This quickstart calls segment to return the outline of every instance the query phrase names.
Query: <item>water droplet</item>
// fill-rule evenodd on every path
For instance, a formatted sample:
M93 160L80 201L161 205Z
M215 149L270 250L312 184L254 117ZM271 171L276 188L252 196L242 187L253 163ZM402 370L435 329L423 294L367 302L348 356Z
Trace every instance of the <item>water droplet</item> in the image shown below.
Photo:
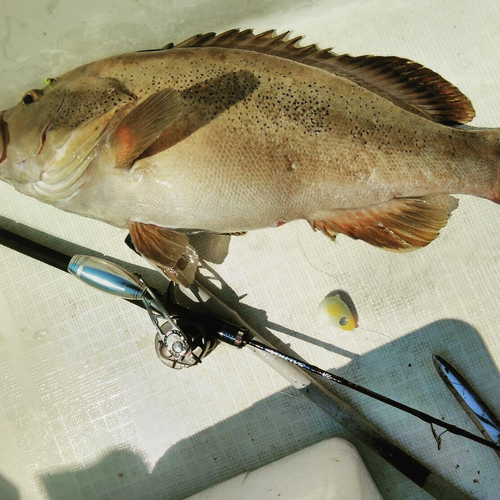
M47 331L43 330L42 330L35 332L34 336L35 340L42 342L45 342L47 339Z

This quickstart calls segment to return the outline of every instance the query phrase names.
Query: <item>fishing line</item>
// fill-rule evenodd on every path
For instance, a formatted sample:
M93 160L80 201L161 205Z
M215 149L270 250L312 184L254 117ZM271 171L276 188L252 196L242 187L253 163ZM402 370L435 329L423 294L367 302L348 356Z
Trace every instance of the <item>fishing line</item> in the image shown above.
M321 269L312 263L308 256L307 255L302 245L302 243L298 235L298 229L296 229L295 232L295 236L300 248L302 254L305 259L311 267L317 271L334 279L338 286L340 283L340 279L332 274L327 272L327 271Z
M394 338L388 335L373 329L369 328L359 327L359 325L356 329L356 330L361 331L363 331L371 333L375 333L379 335L383 336L391 340L395 339Z
M306 253L304 249L301 241L298 234L298 229L296 229L295 234L296 239L299 245L299 247L303 256L310 266L317 271L334 279L337 285L341 284L340 283L340 279L332 274L326 271L321 269L312 263ZM381 336L383 336L393 341L393 337L373 329L366 328L357 326L357 330L364 331L371 333L375 333Z

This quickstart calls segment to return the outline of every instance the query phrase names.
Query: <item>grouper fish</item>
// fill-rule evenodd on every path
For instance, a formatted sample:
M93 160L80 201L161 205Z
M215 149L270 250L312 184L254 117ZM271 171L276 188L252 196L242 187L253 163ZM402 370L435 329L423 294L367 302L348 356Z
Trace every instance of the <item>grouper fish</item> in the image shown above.
M21 192L69 212L97 219L130 231L136 250L173 280L187 286L194 278L198 257L189 243L190 232L240 233L303 219L333 239L340 233L392 251L410 251L427 245L435 239L458 204L452 193L471 194L500 203L500 129L475 129L465 126L475 115L471 102L453 85L418 63L397 57L337 55L328 49L299 45L301 37L289 38L270 31L256 35L250 30L231 30L221 34L207 33L160 49L124 54L85 65L48 81L44 88L27 91L16 106L0 114L0 177Z

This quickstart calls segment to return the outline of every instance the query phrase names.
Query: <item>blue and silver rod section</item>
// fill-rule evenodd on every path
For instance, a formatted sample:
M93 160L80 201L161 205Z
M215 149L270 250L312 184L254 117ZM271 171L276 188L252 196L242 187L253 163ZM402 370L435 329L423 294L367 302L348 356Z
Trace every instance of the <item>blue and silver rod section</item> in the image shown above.
M68 272L78 278L82 281L100 290L127 300L141 300L148 294L148 288L145 282L137 276L109 261L96 257L85 255L76 255L71 258L67 268Z

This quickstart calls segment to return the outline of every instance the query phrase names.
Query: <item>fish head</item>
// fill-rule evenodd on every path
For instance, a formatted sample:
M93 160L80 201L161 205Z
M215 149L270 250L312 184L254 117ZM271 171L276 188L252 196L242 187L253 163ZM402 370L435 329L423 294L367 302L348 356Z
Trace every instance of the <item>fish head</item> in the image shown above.
M63 97L58 93L46 96L42 90L35 89L25 93L17 105L1 113L0 128L2 140L2 160L0 164L0 174L3 179L9 182L27 182L37 177L40 172L36 165L36 158L43 148L46 137L44 133L47 124L51 119L46 117L54 113Z
M75 180L74 169L81 170L83 165L88 165L97 147L119 111L131 105L136 100L122 86L117 80L93 76L70 73L60 78L47 80L46 88L29 90L23 94L18 104L11 108L0 113L0 178L26 194L37 196L33 191L33 186L50 185L53 192L57 184L63 192L68 186L68 179Z

